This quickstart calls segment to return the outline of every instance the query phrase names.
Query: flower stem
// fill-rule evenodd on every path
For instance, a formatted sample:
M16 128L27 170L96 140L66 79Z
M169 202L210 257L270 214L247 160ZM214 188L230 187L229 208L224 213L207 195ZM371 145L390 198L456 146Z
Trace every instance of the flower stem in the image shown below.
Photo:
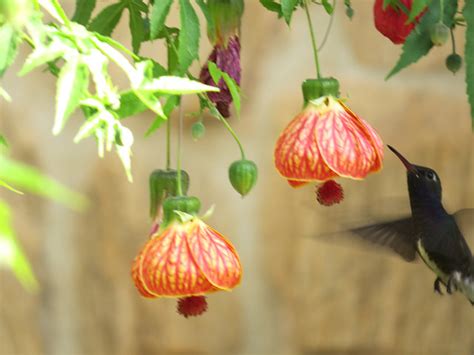
M456 52L455 40L453 32L453 30L451 27L450 31L452 46L452 53L455 54Z
M334 17L336 9L336 0L333 0L332 3L333 12L331 13L329 23L328 25L322 41L318 48L318 51L321 51L325 45L326 43L334 21Z
M444 12L444 0L440 0L440 15L439 22L443 22Z
M241 154L241 159L244 160L246 159L245 153L242 145L238 137L235 132L224 117L220 116L219 119L222 122L233 137L237 143L239 147Z
M303 2L308 22L308 24L311 36L313 51L316 69L317 77L318 79L321 78L319 62L318 57L318 51L313 27L309 11L309 0L304 0L304 2Z
M181 174L182 173L181 168L181 157L182 135L183 117L184 113L183 106L183 102L182 97L180 98L179 115L178 127L177 154L177 196L181 196L183 195L182 191Z
M166 130L167 128L166 135L166 170L169 170L171 165L171 119L169 118L167 119L167 123Z

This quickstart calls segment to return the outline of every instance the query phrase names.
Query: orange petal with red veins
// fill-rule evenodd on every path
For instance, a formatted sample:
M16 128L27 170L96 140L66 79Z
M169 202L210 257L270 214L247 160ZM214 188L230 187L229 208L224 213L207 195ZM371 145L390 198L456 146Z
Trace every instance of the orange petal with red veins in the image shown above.
M333 101L333 108L318 120L316 127L316 138L322 156L329 167L341 176L357 179L363 178L368 174L377 158L375 150L372 146L371 138L362 127L360 123L353 119L352 115L344 110L336 101Z
M144 288L151 293L161 296L181 296L198 295L215 291L215 287L209 282L197 266L189 250L186 239L186 231L183 225L173 224L165 230L157 237L150 240L147 244L143 253L144 258L139 271L143 281Z
M369 125L367 121L359 117L349 108L341 101L338 101L346 111L353 117L356 122L360 123L361 128L371 137L372 145L376 152L377 158L374 163L370 171L371 172L375 172L381 170L382 166L383 157L384 157L383 147L383 143L380 137L376 131Z
M133 263L131 272L134 283L137 289L142 296L149 298L154 298L158 296L156 295L155 295L146 290L143 284L143 280L141 276L141 273L139 272L141 264L143 260L143 250L142 250L135 259Z
M239 258L232 244L228 241L218 232L199 220L194 220L189 228L189 232L187 238L190 251L199 268L209 281L216 287L220 289L230 289L236 286L240 282L242 270Z
M314 131L319 118L319 112L312 106L308 106L308 108L294 118L281 134L276 144L274 155L275 166L281 175L286 178L292 180L304 180L308 181L315 180L324 181L338 175L330 169L322 158L315 138Z
M291 180L287 180L290 186L296 188L301 187L309 183L309 181L301 181Z

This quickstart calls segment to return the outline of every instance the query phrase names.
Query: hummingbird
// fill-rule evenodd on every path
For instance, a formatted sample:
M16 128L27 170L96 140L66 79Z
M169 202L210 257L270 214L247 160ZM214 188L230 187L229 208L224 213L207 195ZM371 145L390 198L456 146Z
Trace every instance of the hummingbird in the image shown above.
M433 287L435 292L442 294L441 285L445 287L447 292L460 291L474 306L474 258L465 238L469 235L474 235L474 209L464 209L450 215L443 206L441 181L437 173L432 168L416 165L411 163L393 147L387 146L401 161L406 168L408 190L411 209L411 216L397 220L369 225L349 230L354 234L368 241L391 249L407 261L414 261L418 255L424 262L436 275Z

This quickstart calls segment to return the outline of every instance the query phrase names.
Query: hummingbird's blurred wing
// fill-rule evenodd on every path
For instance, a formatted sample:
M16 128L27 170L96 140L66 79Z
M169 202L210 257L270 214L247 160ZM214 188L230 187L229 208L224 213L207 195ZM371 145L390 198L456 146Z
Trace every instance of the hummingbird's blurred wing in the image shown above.
M380 223L351 229L350 232L374 244L390 248L390 249L398 254L407 261L414 261L416 257L416 240L412 218L406 218L389 222Z
M455 219L457 226L458 224L459 229L467 241L474 247L473 242L474 244L474 209L469 208L467 209L462 209L456 212L453 216Z

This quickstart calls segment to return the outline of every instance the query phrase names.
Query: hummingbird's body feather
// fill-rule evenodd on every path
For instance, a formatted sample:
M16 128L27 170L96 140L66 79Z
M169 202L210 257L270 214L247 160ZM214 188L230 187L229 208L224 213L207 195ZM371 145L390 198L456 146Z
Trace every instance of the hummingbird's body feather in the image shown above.
M474 209L467 209L459 211L453 215L447 213L442 204L441 182L435 171L429 168L415 165L410 163L394 149L389 146L392 151L400 158L407 169L407 179L412 216L403 219L356 228L350 231L355 234L370 242L390 248L408 261L414 261L417 253L425 263L437 276L434 286L436 291L441 292L438 283L442 282L446 286L448 293L451 293L452 286L464 294L474 306L474 259L465 238L474 233Z

